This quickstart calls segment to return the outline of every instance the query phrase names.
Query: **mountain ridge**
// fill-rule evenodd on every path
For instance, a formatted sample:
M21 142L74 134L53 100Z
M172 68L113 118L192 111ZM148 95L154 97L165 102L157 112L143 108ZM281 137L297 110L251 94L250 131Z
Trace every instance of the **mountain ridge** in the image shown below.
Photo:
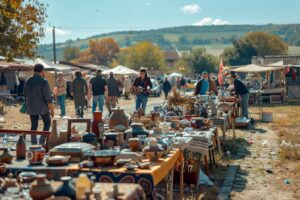
M223 49L226 47L231 45L233 39L237 39L245 35L247 32L260 31L272 33L278 35L291 46L300 46L300 24L276 24L254 25L245 24L243 25L223 25L201 26L182 26L143 30L119 31L99 34L85 38L74 40L69 40L56 44L57 52L57 57L60 61L63 56L63 49L69 46L74 46L78 47L82 50L88 48L88 40L95 39L99 39L107 37L112 37L119 43L120 47L127 47L141 41L147 40L157 44L164 50L177 49L181 51L190 49L196 47L201 46L214 49ZM43 44L38 47L37 51L38 55L47 59L52 59L52 44Z

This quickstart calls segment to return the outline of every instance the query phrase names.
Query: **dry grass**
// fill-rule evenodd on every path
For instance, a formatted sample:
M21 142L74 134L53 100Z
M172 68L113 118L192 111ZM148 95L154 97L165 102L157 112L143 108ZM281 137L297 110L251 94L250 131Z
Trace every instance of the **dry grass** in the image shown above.
M299 146L295 147L295 143L296 145L300 145L300 106L282 106L278 107L273 107L273 108L269 110L273 112L274 122L272 123L272 127L274 130L278 130L279 141L280 145L284 140L286 143L286 145L281 145L280 148L280 154L281 158L292 160L300 160L300 148Z

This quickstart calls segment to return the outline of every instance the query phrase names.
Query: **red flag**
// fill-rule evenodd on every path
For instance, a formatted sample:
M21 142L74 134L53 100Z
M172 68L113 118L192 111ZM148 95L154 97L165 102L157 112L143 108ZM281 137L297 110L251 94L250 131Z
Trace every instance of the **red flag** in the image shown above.
M218 81L220 85L223 85L223 70L224 68L222 59L221 59L219 67L218 77Z

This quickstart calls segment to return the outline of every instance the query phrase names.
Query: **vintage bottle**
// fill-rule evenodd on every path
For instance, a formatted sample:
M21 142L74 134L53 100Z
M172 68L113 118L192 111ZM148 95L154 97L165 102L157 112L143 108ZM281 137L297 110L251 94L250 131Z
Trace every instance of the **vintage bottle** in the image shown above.
M100 137L99 133L98 124L102 122L103 122L102 117L102 112L94 112L93 115L92 127L92 131L97 137L98 138Z
M26 143L24 137L24 135L20 135L18 141L16 145L16 158L19 159L25 159L26 157Z
M85 199L85 194L86 190L90 190L91 188L91 183L89 179L86 174L80 174L77 180L76 181L75 185L76 191L76 199Z
M48 141L48 150L50 150L56 146L60 144L57 130L57 120L53 120L52 125L52 127L50 135Z
M76 200L76 191L74 186L71 181L72 181L72 178L68 176L63 176L65 177L61 177L61 180L63 183L57 190L54 195L55 197L64 196L68 197L72 200Z

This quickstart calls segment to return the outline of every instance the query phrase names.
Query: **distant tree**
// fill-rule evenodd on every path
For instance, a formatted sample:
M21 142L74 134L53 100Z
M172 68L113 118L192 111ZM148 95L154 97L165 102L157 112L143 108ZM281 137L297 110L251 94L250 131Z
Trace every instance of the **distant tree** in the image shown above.
M194 72L196 72L200 73L204 71L213 72L215 72L217 68L218 62L218 60L216 56L212 55L207 53L205 48L196 48L198 49L193 49L191 52L190 58L191 60L191 66Z
M176 66L178 68L184 66L186 67L187 71L191 71L196 73L200 73L204 71L213 72L215 72L217 68L218 62L218 58L215 56L207 53L205 48L197 48L192 50L188 53L183 53L182 57L177 61Z
M161 47L157 46L150 42L146 41L135 44L134 46L127 48L124 50L124 54L120 56L124 58L125 58L125 65L126 65L133 68L138 69L141 67L157 69L159 69L165 65L164 60L164 52L159 48Z
M225 49L222 55L223 61L224 59L225 64L230 65L242 65L251 63L251 58L254 56L278 55L286 54L288 49L288 45L278 36L269 33L259 32L251 32L244 37L238 40L233 41L233 47Z
M116 58L118 53L120 50L119 46L113 38L103 38L105 39L97 40L90 40L89 43L89 48L80 53L80 56L78 60L80 62L87 62L99 65L104 65L109 66L114 58Z
M178 39L178 43L182 45L189 45L191 43L188 39L187 36L180 36Z
M78 59L80 56L80 48L78 47L67 47L65 48L64 48L63 52L63 56L64 60L69 61L76 59Z
M259 56L272 55L279 55L286 54L288 50L288 45L278 36L273 34L262 32L254 32L247 34L244 39L247 42L253 45L257 52L258 57Z
M44 32L43 25L47 16L45 12L46 12L46 6L42 3L37 0L0 0L0 54L6 57L7 60L12 60L13 57L33 57L35 54L35 50L40 40L40 38L44 36Z

